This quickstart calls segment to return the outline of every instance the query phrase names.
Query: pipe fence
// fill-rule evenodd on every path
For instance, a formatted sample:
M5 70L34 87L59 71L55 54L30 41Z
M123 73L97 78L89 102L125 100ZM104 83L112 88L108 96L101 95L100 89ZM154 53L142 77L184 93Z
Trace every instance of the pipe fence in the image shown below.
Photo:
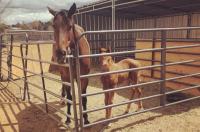
M184 74L179 74L175 77L167 77L167 68L171 66L175 66L182 65L186 66L191 65L195 65L192 63L198 63L200 60L200 58L189 59L185 60L177 61L167 61L167 54L170 52L176 52L177 49L199 48L200 44L192 44L177 46L167 46L168 41L166 36L168 32L172 31L183 30L199 30L200 27L181 27L179 28L165 28L143 29L112 30L92 31L88 31L83 33L78 39L78 41L75 46L75 55L67 55L66 57L68 60L68 64L58 64L58 63L42 59L42 54L41 45L52 45L56 43L52 40L34 41L29 40L29 35L25 32L0 34L0 59L1 57L0 66L0 76L6 75L1 71L7 72L6 79L1 78L1 82L5 81L9 81L18 87L22 90L22 100L27 100L41 109L44 110L44 109L32 102L32 96L38 99L44 103L45 108L45 112L48 113L50 109L54 109L61 114L70 118L74 121L76 131L83 131L83 129L101 123L111 122L115 120L150 111L167 107L173 105L199 98L200 96L193 96L193 97L171 103L166 102L166 96L171 94L200 88L200 84L195 84L191 86L176 90L168 91L166 84L169 82L190 77L199 78L200 76L200 72L196 71L195 73ZM159 32L161 35L160 43L160 47L144 49L137 49L128 51L121 50L112 50L116 52L114 52L101 54L97 53L86 55L81 55L79 49L79 40L84 36L92 34L96 34L98 35L103 34L114 35L120 33L136 33L138 32ZM81 74L80 69L81 69L80 60L84 58L97 58L101 56L113 56L114 58L117 56L136 54L143 53L155 53L159 53L160 60L153 60L155 59L145 60L152 62L151 65L121 70L105 72L91 73L84 75ZM82 93L81 88L81 79L99 77L104 75L117 74L127 72L136 71L140 71L142 70L154 70L158 72L160 76L156 80L152 80L143 82L137 84L133 84L125 86L119 86L113 89L102 90L98 92L92 92ZM88 110L83 110L82 105L82 97L90 97L99 95L113 91L118 91L122 90L133 89L137 87L144 89L144 86L152 85L153 84L159 84L159 93L149 96L147 96L127 101L119 102L110 105L104 106L100 106L96 105L92 108L86 109ZM88 114L109 108L120 106L131 103L139 101L144 101L153 98L159 98L159 105L139 111L115 116L109 119L97 120L88 124L83 124L83 114L88 113ZM52 96L58 99L61 96L53 91L49 90L47 84L45 80L50 80L61 85L65 85L71 87L72 91L72 100L65 99L65 101L73 105L73 115L69 115L64 111L52 105L49 101L48 96ZM60 67L69 68L70 73L70 82L66 82L45 73L43 64L48 64L55 65ZM30 46L36 46L37 53L38 59L29 57L30 50ZM19 34L25 36L25 41L16 44L13 36ZM39 69L39 73L32 70L28 67L31 62L38 63ZM30 75L36 77L40 78L41 85L38 84L31 81ZM18 75L14 73L13 68L17 68L23 72L23 76ZM33 87L41 92L42 96L37 95L37 94L30 90L32 86ZM116 44L119 38L114 38L111 43L107 44L113 45L110 47L118 47L114 44ZM13 58L17 58L21 60L21 66L17 64L13 63ZM76 93L73 79L75 78L74 74L76 74L77 86L78 91ZM8 42L2 41L4 36L9 36ZM15 81L20 79L23 83L23 86L21 86ZM7 46L8 52L3 52L3 49ZM18 48L20 55L13 51ZM7 56L7 60L2 58L4 54ZM61 123L54 117L50 113L49 115L54 119ZM199 54L195 53L191 53L189 54L199 56ZM76 62L76 67L71 63ZM156 40L152 39L153 43ZM194 64L197 65L197 69L199 64ZM184 50L182 53L186 53ZM78 109L77 106L77 101L78 102ZM75 98L78 97L78 100Z
M195 73L181 75L176 77L166 77L166 72L167 67L181 65L190 64L196 62L200 62L200 58L196 59L185 60L181 61L167 62L167 53L177 49L199 48L200 44L190 44L182 46L167 46L167 32L181 30L194 30L200 29L200 27L181 27L177 28L164 28L142 29L138 29L116 30L110 30L92 31L88 31L84 33L80 36L78 40L85 36L92 34L111 34L113 35L121 33L133 33L142 32L140 33L149 32L159 32L161 35L160 44L160 48L138 49L133 50L129 51L120 51L108 53L98 54L100 53L84 55L79 54L79 48L77 48L76 54L77 71L77 75L78 79L77 78L78 89L82 88L81 87L81 79L88 78L93 78L99 76L122 73L127 72L143 70L159 68L160 76L159 80L154 81L142 82L142 83L125 86L122 86L111 89L103 90L99 92L87 93L82 94L82 93L79 89L79 101L81 102L82 97L95 96L101 94L108 93L112 91L115 91L131 89L152 84L160 84L160 93L150 96L134 99L129 101L125 101L114 104L99 107L95 105L95 107L91 109L85 110L79 106L80 115L83 116L83 114L88 113L94 112L105 109L119 106L135 102L149 99L159 97L160 99L160 105L158 106L142 110L142 111L128 113L126 114L115 116L109 119L104 119L100 121L96 121L89 124L83 124L83 118L80 117L80 125L81 129L89 127L101 123L112 122L112 121L127 117L129 116L154 110L177 104L199 98L200 96L191 97L191 98L178 101L171 103L166 103L166 96L171 94L200 88L200 84L192 86L177 90L167 91L166 83L172 81L185 78L192 77L199 77L200 72L196 71ZM85 75L80 75L80 59L87 58L97 58L101 56L114 56L112 57L128 54L144 53L145 52L160 52L160 64L156 64L152 63L152 65L148 66L144 66L137 68L133 68L121 70L104 72L98 73L92 73ZM114 45L118 40L113 40ZM79 46L79 40L77 43L77 47ZM154 60L149 60L152 61Z

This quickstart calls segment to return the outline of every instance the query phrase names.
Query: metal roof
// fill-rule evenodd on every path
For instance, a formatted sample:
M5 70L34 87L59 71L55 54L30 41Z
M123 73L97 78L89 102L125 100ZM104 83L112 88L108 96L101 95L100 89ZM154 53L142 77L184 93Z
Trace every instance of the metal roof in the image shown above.
M154 16L159 16L175 14L183 13L185 14L193 12L199 12L200 10L200 0L115 0L116 17L117 16L121 16L133 18L149 17ZM81 6L78 10L78 14L83 13L85 13L99 15L111 16L112 8L112 0L105 0L98 2L82 7Z

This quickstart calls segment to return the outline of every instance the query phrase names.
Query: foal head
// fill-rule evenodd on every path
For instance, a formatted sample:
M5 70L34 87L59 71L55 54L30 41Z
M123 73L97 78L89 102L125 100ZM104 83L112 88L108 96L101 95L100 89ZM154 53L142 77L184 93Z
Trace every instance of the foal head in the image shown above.
M100 56L100 63L103 69L104 68L105 68L109 66L113 63L113 60L111 56ZM110 53L110 49L104 48L100 48L99 51L101 54L106 53Z
M57 62L60 63L65 63L66 57L66 55L71 51L68 51L74 42L74 37L73 30L74 23L73 16L76 11L76 4L74 3L67 12L67 10L62 10L58 12L48 7L49 12L54 16L53 21L54 34L54 38L56 43L55 47L56 49Z

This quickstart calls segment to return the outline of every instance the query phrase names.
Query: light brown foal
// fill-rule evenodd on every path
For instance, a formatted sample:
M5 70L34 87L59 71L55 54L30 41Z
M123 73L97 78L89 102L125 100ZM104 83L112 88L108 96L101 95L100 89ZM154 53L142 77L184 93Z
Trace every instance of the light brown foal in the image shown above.
M130 72L117 73L115 74L104 75L101 77L101 81L103 85L103 88L104 90L111 89L115 88L119 84L125 81L129 81L129 85L139 83L141 80L141 71L132 71ZM115 63L111 56L101 56L100 59L100 61L102 69L104 72L121 70L125 69L136 68L140 67L141 65L139 61L132 59L124 59L120 61L117 63ZM105 93L105 105L109 105L113 104L114 92L115 91L113 91ZM136 87L132 89L132 92L130 98L131 101L134 97L135 91L138 95L138 98L140 98L142 94L142 92L140 88ZM106 118L110 118L111 117L111 113L112 107L106 109ZM109 49L104 48L100 48L100 53L106 53L110 52ZM143 109L142 101L138 101L137 104L138 106L137 111L141 109ZM130 109L131 105L131 103L129 103L125 112L126 113L128 113Z

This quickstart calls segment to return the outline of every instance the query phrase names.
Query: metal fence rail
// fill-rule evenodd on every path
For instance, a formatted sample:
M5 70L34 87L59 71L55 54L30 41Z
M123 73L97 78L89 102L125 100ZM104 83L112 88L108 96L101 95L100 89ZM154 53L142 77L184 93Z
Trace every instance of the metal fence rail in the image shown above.
M69 64L60 64L50 61L42 60L42 55L40 47L40 45L50 45L54 44L54 41L29 41L29 37L27 33L23 31L22 33L8 33L0 34L1 42L0 40L1 50L2 52L2 46L7 47L10 49L8 53L4 53L10 58L9 60L1 59L1 70L8 72L7 80L8 80L19 88L20 88L20 92L22 94L22 100L26 100L28 96L29 103L31 100L30 96L32 96L43 102L44 102L45 110L46 113L49 113L49 108L56 110L58 112L66 117L68 117L74 121L76 125L75 124L75 128L78 132L77 116L75 95L73 78L73 74L71 74L72 69L71 71L70 69L70 78L71 82L65 82L61 80L44 74L43 65L44 64L50 64L71 69L72 64L71 64L73 57L74 56L69 55L65 58L69 60ZM71 87L73 95L72 100L65 99L66 102L73 105L74 114L73 116L68 114L64 111L59 109L49 103L48 99L48 95L50 95L55 98L60 99L61 96L47 89L46 88L45 79L47 79L58 83L64 85ZM37 46L38 55L38 59L27 57L28 55L28 50L30 45L34 45ZM39 67L40 73L33 71L28 69L27 64L28 66L28 61L31 62L37 62L39 63ZM23 41L19 44L14 44L15 40L13 38L14 35L24 35L27 41ZM42 85L37 84L29 80L28 73L29 73L33 76L42 78L41 79ZM43 93L43 97L39 96L33 92L30 91L29 86L29 85L39 90ZM23 71L23 77L19 76L12 72L12 68L16 68L22 71ZM22 60L22 66L12 63L13 57L17 58ZM2 44L2 40L4 36L9 36L13 39L8 40L8 42ZM13 54L13 50L12 50L14 47L19 49L21 54L22 55L19 55ZM21 86L14 81L16 80L20 80L24 82L24 86ZM48 114L49 116L61 124L62 124L67 127L63 122L59 121L54 117L50 114ZM39 106L38 106L32 102L32 103L44 111L44 109ZM17 79L12 78L17 76ZM5 66L7 63L7 69ZM2 71L0 75L3 75ZM2 65L3 63L4 65L3 67ZM22 89L24 92L22 93ZM9 61L9 66L8 64Z
M127 51L121 51L108 53L98 54L80 55L78 49L80 48L77 48L76 54L77 70L81 71L80 70L80 59L85 58L91 58L103 56L116 56L127 54L131 54L149 52L160 52L160 58L161 56L160 64L156 64L152 63L152 65L135 68L126 69L122 70L112 71L97 73L92 73L85 75L81 75L80 72L77 72L77 77L78 77L77 81L79 89L80 89L81 83L80 79L86 78L90 78L104 75L115 74L126 72L141 70L145 70L149 69L160 68L160 76L159 80L146 82L141 83L132 85L117 87L113 89L102 90L102 91L90 93L81 94L79 90L79 99L81 103L81 97L94 96L100 94L107 93L113 91L124 90L147 85L152 84L160 84L160 93L155 95L139 98L127 101L117 103L109 105L99 107L97 106L91 109L85 110L83 110L80 106L79 108L81 116L83 116L83 114L88 113L94 112L108 108L116 107L119 106L131 103L138 101L141 101L153 98L160 98L160 105L155 107L143 110L138 112L134 112L122 115L120 115L113 117L109 119L104 119L100 121L93 122L89 124L83 124L83 120L81 117L80 120L81 129L101 123L104 123L114 121L114 120L124 118L133 115L162 108L168 106L199 98L200 98L200 96L194 97L176 102L172 103L167 103L166 100L166 95L167 95L179 92L186 91L193 89L200 88L200 85L197 85L184 88L179 90L175 90L168 92L166 90L166 82L172 81L189 77L199 76L200 74L199 72L195 73L187 74L175 77L166 78L166 68L170 66L174 66L184 64L190 64L196 62L200 62L200 59L196 59L186 60L181 61L167 62L167 57L166 55L167 51L170 51L178 49L185 49L189 48L200 47L200 44L193 44L181 46L172 46L168 47L167 45L167 41L166 36L168 31L185 30L189 30L200 29L200 27L181 27L179 28L165 28L143 29L138 29L116 30L112 30L92 31L88 31L82 34L79 38L79 40L84 36L86 36L92 34L114 34L121 33L150 32L160 32L161 34L161 46L160 48L142 49ZM77 42L77 47L79 46L79 42Z
M49 107L57 111L61 114L66 116L70 118L74 121L76 131L81 131L85 128L91 126L101 123L110 122L119 119L146 112L162 108L180 103L191 100L199 98L200 96L197 96L171 103L166 103L166 96L175 93L200 88L200 84L197 84L180 89L179 90L167 91L166 83L168 82L190 77L194 77L196 78L200 76L199 72L184 74L180 74L175 77L166 77L167 72L167 67L171 66L184 65L193 65L194 62L200 62L200 59L190 59L178 61L167 61L167 53L177 49L198 48L200 47L200 44L193 44L181 46L167 46L167 40L166 36L168 31L185 30L200 30L200 27L182 27L178 28L167 28L145 29L110 30L94 31L89 31L85 32L80 36L78 40L79 40L84 36L91 34L95 35L106 34L111 36L118 33L125 33L125 37L124 35L119 38L114 39L108 43L106 43L106 37L102 40L108 45L113 45L117 44L118 39L123 39L123 42L126 38L126 33L134 33L138 32L142 33L147 32L157 32L161 33L161 41L160 39L161 47L157 48L154 47L146 49L139 49L127 51L119 50L125 48L116 45L117 49L115 52L100 54L97 53L88 55L79 55L79 41L75 46L76 50L75 52L75 56L69 54L67 57L69 64L62 65L55 62L44 60L42 59L42 55L40 45L54 44L54 41L30 41L27 33L29 31L17 33L8 33L0 35L0 60L1 58L0 65L0 75L3 75L2 70L8 72L7 80L14 84L22 90L23 90L23 94L22 99L28 99L31 103L31 95L43 102L45 106L45 112L49 114ZM141 53L148 52L152 53L156 52L160 53L160 60L150 60L146 59L146 61L152 61L151 65L128 69L105 72L97 73L91 73L83 76L80 72L80 60L84 58L97 58L101 56L118 56L134 54ZM81 79L88 78L98 77L103 75L116 74L126 72L136 71L143 70L156 70L160 73L160 77L155 80L133 84L126 86L120 86L113 89L102 90L97 92L86 93L82 94L81 87ZM82 104L82 97L95 96L101 94L107 93L113 91L125 90L143 86L151 85L152 84L159 84L160 92L156 94L122 102L117 102L117 103L105 106L97 106L83 111ZM109 119L105 119L100 121L96 121L89 124L83 124L83 114L90 113L105 109L119 106L139 101L147 100L152 98L159 98L160 104L157 106L142 110L143 111L133 112L122 115L118 115ZM45 81L45 79L53 81L57 83L71 87L72 91L72 101L65 98L65 101L73 105L73 110L74 115L70 115L63 111L50 104L48 100L48 94L56 98L60 98L60 96L52 91L48 90ZM50 64L62 67L69 68L70 74L70 82L65 82L59 79L46 75L43 68L43 64ZM38 55L38 59L28 57L30 50L29 45L37 46ZM28 62L37 62L39 65L39 73L28 69ZM23 35L26 39L26 41L23 41L19 44L15 44L14 41L13 36L18 34ZM41 86L29 80L29 74L30 74L41 79ZM4 54L8 56L9 62L2 58L2 51L3 45L9 49L9 53L5 52ZM29 90L30 86L40 90L43 95L42 97ZM19 76L12 72L12 68L17 68L23 72L23 77ZM78 92L75 92L73 77L74 73L73 72L76 72ZM13 63L13 58L21 59L22 66ZM8 36L12 38L6 43L2 43L3 36ZM24 82L24 86L21 86L14 81L16 80L12 77L17 77L17 79ZM13 48L20 48L20 55L13 53ZM77 103L76 96L78 96L78 104L79 110L77 110ZM73 61L76 61L76 67L72 66ZM3 67L2 64L7 65L7 67ZM56 120L52 115L48 114L49 115ZM102 38L98 35L99 40ZM35 105L41 109L41 108L32 102ZM46 33L52 33L51 31ZM96 41L95 39L91 41ZM133 38L134 40L137 38Z

